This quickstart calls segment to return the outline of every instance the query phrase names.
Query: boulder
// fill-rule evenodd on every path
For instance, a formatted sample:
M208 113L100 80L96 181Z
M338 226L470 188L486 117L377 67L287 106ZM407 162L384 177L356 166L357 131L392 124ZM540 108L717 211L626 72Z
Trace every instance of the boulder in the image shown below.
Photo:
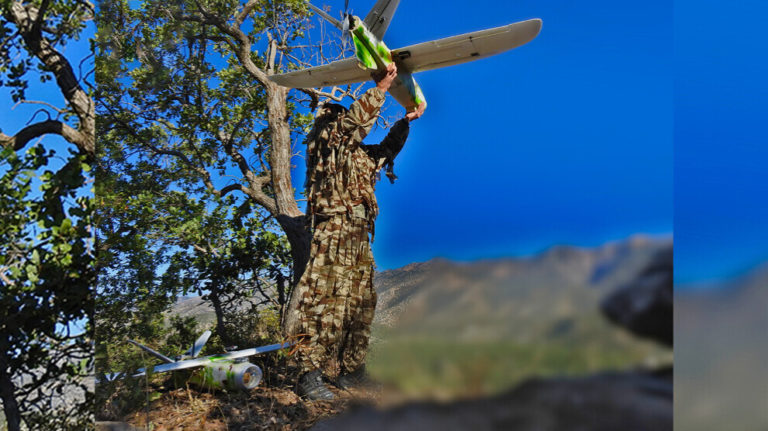
M605 316L614 323L627 329L637 336L648 338L669 346L673 345L673 250L671 246L657 253L647 267L640 273L636 279L607 296L601 303L601 309Z

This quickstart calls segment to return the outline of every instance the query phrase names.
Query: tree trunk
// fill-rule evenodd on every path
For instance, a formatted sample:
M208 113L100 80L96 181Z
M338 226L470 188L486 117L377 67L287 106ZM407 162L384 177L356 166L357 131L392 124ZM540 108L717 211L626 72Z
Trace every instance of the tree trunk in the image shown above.
M311 234L306 226L305 220L305 216L297 218L284 218L280 224L286 234L291 246L291 255L293 263L292 279L288 302L283 306L282 323L283 334L286 336L291 336L296 334L296 326L298 319L298 295L295 294L297 286L305 270L310 257ZM277 221L281 221L279 217Z
M216 289L212 289L210 293L207 295L214 309L216 318L216 332L221 339L223 344L227 347L233 344L231 339L226 332L225 324L224 319L224 314L220 298Z
M287 120L287 112L286 105L287 89L271 82L267 87L268 120L271 134L272 146L270 154L270 163L274 195L278 213L277 220L286 235L291 247L291 255L293 262L292 286L290 298L283 311L282 323L283 331L286 336L294 335L297 318L298 298L294 293L309 260L311 235L309 231L305 216L298 208L291 179L291 164L292 152L290 130Z
M287 110L286 105L287 89L271 82L267 89L268 122L271 134L270 164L273 190L278 213L282 216L295 217L304 216L299 209L294 195L294 191L291 179L291 163L292 153L290 129L287 119Z
M0 347L0 400L2 400L5 417L8 431L20 431L20 427L21 419L19 407L14 395L14 385L11 378L10 371L10 367L7 359L5 346Z

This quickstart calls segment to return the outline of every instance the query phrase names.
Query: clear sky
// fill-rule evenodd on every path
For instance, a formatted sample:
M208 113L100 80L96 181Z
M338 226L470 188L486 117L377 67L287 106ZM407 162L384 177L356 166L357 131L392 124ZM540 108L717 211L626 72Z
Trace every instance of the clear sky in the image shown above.
M10 90L6 87L0 87L0 101L3 107L0 117L0 130L4 133L12 136L28 124L48 119L45 113L39 113L35 116L35 112L43 108L41 105L25 104L16 105L12 100ZM65 107L65 100L55 85L55 81L49 81L46 86L37 82L38 76L34 71L29 73L30 85L25 94L28 100L46 101L58 107ZM55 135L45 136L43 143L52 146L59 152L65 153L67 146L66 141Z
M48 119L47 115L40 110L46 107L38 104L15 104L11 97L11 92L8 87L0 86L0 103L3 108L0 115L0 129L4 133L12 136L27 125ZM86 73L93 68L93 60L92 56L80 66L80 62L92 55L88 39L93 35L95 25L91 22L82 33L79 40L70 41L64 46L57 47L70 62L75 70L75 74ZM66 102L55 81L51 80L45 83L39 82L39 76L34 65L26 76L29 86L26 92L26 99L32 101L45 101L59 108L66 108ZM53 160L47 169L56 170L63 164L63 160L68 157L68 149L75 148L59 136L51 134L43 137L39 140L48 148L55 150L62 158ZM39 141L35 140L26 146L25 150ZM48 110L54 120L56 113L49 109ZM89 78L92 83L93 74ZM76 124L73 120L68 124Z
M765 1L749 0L733 2L705 0L677 0L675 4L675 238L675 276L679 283L730 278L768 260L768 171L766 167L768 156L766 117L768 110L768 62L765 55L766 49L765 23L768 18L768 5Z
M597 245L637 233L672 234L673 129L672 8L669 1L626 2L606 1L478 1L402 2L384 39L390 49L533 18L543 19L542 33L529 44L507 53L463 65L415 74L430 104L424 116L412 124L411 135L394 168L400 179L392 186L384 177L376 190L381 208L373 251L380 270L440 256L460 260L533 254L555 244ZM375 1L350 0L353 12L363 18ZM331 5L335 16L345 3L340 0L314 0L314 5ZM368 138L368 143L377 143L382 132Z
M400 179L392 186L384 177L377 190L381 211L373 250L380 270L440 256L461 260L533 254L557 243L592 246L638 233L667 234L672 233L673 95L672 5L667 0L636 3L608 1L479 1L402 2L384 39L390 49L533 18L543 18L543 32L529 44L493 58L415 75L430 105L424 117L412 124L411 136L394 168ZM6 134L30 117L19 108L0 120ZM354 13L365 16L375 0L349 0ZM316 5L330 4L335 16L344 5L342 0L313 0ZM303 184L303 159L297 159L295 186ZM367 142L375 143L384 136L379 130ZM403 113L395 104L389 114ZM71 50L88 48L71 44Z

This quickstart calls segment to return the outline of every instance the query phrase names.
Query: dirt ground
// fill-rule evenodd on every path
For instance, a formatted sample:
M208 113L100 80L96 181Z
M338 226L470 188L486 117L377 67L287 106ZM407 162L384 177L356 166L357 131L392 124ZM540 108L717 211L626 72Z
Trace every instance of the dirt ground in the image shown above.
M295 395L290 384L267 385L263 384L248 393L202 392L194 388L184 388L161 391L159 398L153 401L148 409L136 411L123 418L123 421L135 427L157 431L182 430L238 431L245 430L306 430L319 421L335 416L352 407L359 406L377 406L397 404L400 397L394 390L386 390L380 385L361 389L343 390L328 385L337 398L332 401L308 402Z

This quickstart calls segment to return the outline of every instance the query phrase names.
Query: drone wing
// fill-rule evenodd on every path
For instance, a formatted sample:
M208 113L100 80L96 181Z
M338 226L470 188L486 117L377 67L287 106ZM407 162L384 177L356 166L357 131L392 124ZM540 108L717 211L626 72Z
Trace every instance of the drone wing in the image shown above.
M377 39L381 40L389 26L393 16L399 4L399 0L378 0L377 2L364 20L364 24Z
M415 103L414 103L412 94L406 86L399 80L395 80L391 86L388 91L391 96L401 105L409 111L416 107Z
M153 372L157 373L174 371L198 367L221 360L232 360L240 358L252 356L277 350L292 346L292 343L284 343L282 344L276 344L248 349L217 355L213 355L204 357L157 365L153 367ZM136 377L146 375L146 369L139 369L131 376Z
M135 341L130 339L126 341L136 346L167 363L173 363L174 360L154 350Z
M269 79L280 85L291 88L315 88L340 85L344 85L366 81L371 79L370 72L362 69L358 65L358 61L354 56L346 59L341 60L328 64L283 74L270 76Z
M541 19L532 19L504 26L446 38L392 50L392 55L398 66L412 73L459 64L491 56L523 45L531 41L539 34L542 24Z
M539 18L508 25L405 47L392 51L392 56L403 71L412 73L459 64L487 57L524 45L536 37L541 30L542 22ZM371 79L369 72L360 68L355 56L328 64L278 75L273 75L269 78L277 84L291 88L314 88L363 82ZM390 6L382 10L394 12L394 8ZM391 0L390 4L397 6L397 0ZM379 0L377 6L385 1Z

